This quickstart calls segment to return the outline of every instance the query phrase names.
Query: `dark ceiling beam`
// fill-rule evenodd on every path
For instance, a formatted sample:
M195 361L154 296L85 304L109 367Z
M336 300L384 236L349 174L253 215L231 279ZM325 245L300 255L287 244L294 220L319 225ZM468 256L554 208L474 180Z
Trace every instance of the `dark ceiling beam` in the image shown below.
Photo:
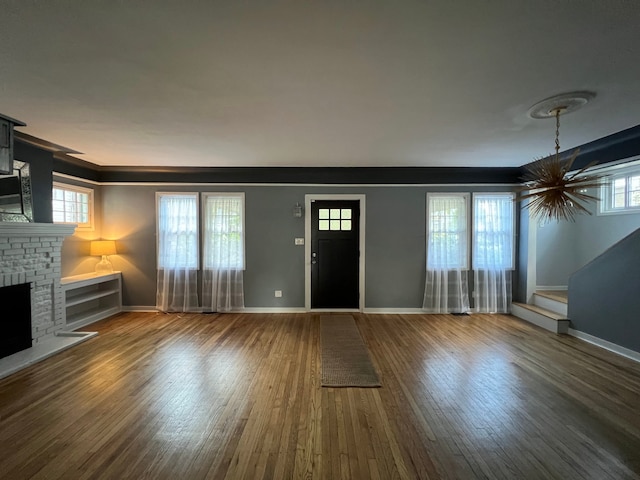
M600 166L611 164L640 155L640 125L632 127L584 144L580 146L560 153L560 159L568 159L575 152L576 148L581 149L572 166L572 170L577 170L593 163Z
M100 179L104 182L169 182L192 183L283 183L326 184L435 184L458 183L470 184L487 183L519 183L519 168L443 167L258 167L254 168L244 167L181 167L149 168L101 167Z

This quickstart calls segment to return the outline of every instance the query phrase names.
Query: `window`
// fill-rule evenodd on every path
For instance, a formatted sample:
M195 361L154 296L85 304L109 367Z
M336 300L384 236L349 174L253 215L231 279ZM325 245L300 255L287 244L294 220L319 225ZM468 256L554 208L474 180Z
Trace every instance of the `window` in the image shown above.
M427 267L431 269L469 269L469 245L471 245L472 269L514 269L515 261L515 212L514 193L474 193L473 198L473 214L470 230L468 214L469 194L451 193L447 194L431 193L427 194L427 218L428 226Z
M212 269L227 269L244 270L244 255L244 193L203 193L204 213L204 267Z
M93 190L91 189L54 182L52 193L52 206L53 222L63 224L77 224L78 229L90 230L94 228L93 221Z
M158 279L156 295L156 307L162 311L230 311L234 309L244 308L243 273L245 263L244 252L244 193L201 193L202 217L199 213L199 193L157 193ZM198 248L202 243L202 264Z
M603 214L626 213L633 213L640 212L640 170L636 169L632 170L628 170L623 173L619 173L611 176L608 181L603 184L599 213Z
M473 269L491 269L510 270L514 269L515 256L514 247L515 226L514 193L475 193L473 197Z
M427 193L427 267L423 308L432 313L469 312L469 249L471 249L471 263L473 271L474 301L474 310L480 312L508 312L511 304L512 272L514 265L515 225L515 210L514 193L473 193L473 209L470 223L468 212L469 206L469 194L457 193L441 194Z
M196 193L157 193L157 213L158 269L197 269L199 264L198 259L198 209Z
M451 194L435 194L428 193L427 198L428 223L427 228L428 245L427 250L427 269L468 269L468 217L467 213L468 207L468 194L455 193Z

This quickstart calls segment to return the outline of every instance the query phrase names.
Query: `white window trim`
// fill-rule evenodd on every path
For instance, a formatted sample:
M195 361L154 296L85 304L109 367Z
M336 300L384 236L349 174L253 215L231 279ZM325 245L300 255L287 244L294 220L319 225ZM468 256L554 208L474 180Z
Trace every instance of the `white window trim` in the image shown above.
M454 196L461 197L465 200L467 221L467 239L466 237L467 245L467 253L465 261L465 266L460 269L463 271L471 271L471 256L472 244L469 244L472 224L472 214L470 202L470 198L471 196L469 192L428 192L426 196L426 244L425 246L427 254L426 260L428 269L428 257L429 231L429 222L430 218L429 203L429 198L446 197L450 197Z
M621 178L627 178L634 176L640 176L640 167L636 165L632 167L622 168L616 171L604 179L600 188L600 201L598 202L597 215L602 216L632 214L640 214L640 206L619 208L615 209L611 207L612 199L612 185L615 180Z
M242 209L242 270L246 270L246 227L245 192L202 192L201 197L201 208L200 221L201 229L204 225L204 216L206 213L206 202L208 197L216 197L239 198L241 199ZM202 229L201 237L205 233ZM200 242L204 241L202 237Z
M53 222L56 224L77 225L76 231L95 231L94 208L94 190L90 188L73 185L54 181L52 184L52 189L58 189L72 191L79 193L88 194L89 213L88 211L89 221L85 223L67 222Z
M513 206L512 231L512 240L513 244L512 251L511 268L507 269L514 271L516 262L516 227L517 223L516 219L515 202L516 194L513 192L474 192L472 195L472 202L471 207L472 209L471 216L475 218L475 201L476 197L489 196L501 196L508 197L512 200ZM476 239L476 231L475 226L472 222L472 227L471 250L475 253ZM472 252L472 258L474 256Z

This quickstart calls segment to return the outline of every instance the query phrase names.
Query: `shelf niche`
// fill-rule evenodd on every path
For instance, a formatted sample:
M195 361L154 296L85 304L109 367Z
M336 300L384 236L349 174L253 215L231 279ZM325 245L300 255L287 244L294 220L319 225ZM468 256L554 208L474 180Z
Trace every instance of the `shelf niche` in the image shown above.
M121 272L112 272L104 274L94 273L61 278L61 283L65 298L65 321L67 329L73 330L116 314L122 311L121 285Z

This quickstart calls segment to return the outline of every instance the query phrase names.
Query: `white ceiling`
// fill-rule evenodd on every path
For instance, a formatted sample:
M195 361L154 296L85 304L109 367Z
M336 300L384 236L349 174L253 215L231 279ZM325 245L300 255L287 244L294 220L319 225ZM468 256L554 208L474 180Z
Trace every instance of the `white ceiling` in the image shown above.
M83 152L77 157L101 165L178 166L519 166L553 152L555 127L553 119L535 120L526 116L530 106L550 96L574 90L594 91L598 96L583 108L561 118L560 141L564 150L640 124L640 0L597 0L435 0L197 1L135 0L0 0L0 112L28 123L18 131Z

